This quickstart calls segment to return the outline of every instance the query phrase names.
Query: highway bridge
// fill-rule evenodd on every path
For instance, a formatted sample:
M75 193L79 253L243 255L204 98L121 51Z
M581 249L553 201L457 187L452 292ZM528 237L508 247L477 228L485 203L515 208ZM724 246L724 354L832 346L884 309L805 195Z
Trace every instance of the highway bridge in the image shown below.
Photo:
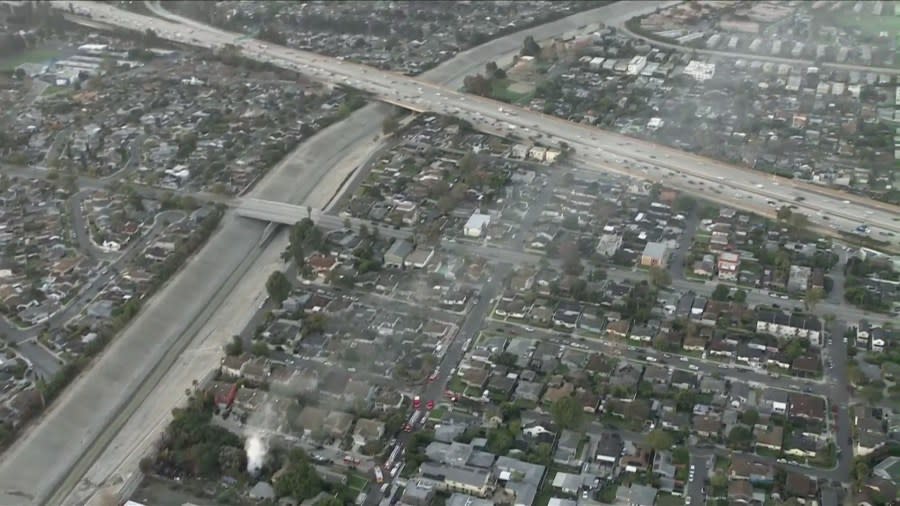
M788 205L807 215L811 223L819 229L836 235L855 230L861 223L869 226L873 237L885 241L890 249L897 250L900 245L900 208L866 198L847 194L801 181L779 178L743 167L717 161L645 141L632 138L477 96L468 95L446 86L333 58L250 39L237 42L245 56L297 71L328 84L351 86L366 92L384 102L418 112L427 111L454 116L467 120L477 128L548 145L567 145L574 150L579 168L600 172L614 172L644 179L661 180L668 186L740 209L758 213ZM80 9L89 11L93 19L120 26L143 30L150 27L161 37L182 43L216 49L235 42L239 35L173 16L176 22L127 12L102 3L84 2L79 4ZM285 220L292 215L285 209L281 209Z

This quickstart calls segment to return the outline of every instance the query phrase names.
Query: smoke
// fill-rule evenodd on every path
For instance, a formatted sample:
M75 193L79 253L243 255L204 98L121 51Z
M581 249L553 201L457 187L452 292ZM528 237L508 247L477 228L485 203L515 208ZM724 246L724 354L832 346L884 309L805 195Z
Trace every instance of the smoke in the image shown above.
M254 476L258 474L264 463L268 452L268 446L266 441L260 434L250 434L245 441L245 449L247 456L247 469L248 473Z

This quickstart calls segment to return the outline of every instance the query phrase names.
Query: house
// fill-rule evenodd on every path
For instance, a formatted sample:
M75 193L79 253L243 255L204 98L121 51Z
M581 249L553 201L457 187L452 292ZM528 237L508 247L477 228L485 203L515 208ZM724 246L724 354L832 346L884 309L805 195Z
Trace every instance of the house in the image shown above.
M367 443L379 440L384 434L385 426L380 420L362 418L357 421L353 436L354 444L360 446L367 444Z
M821 364L818 358L807 356L799 356L790 364L790 369L795 375L806 377L813 377L818 375L821 371Z
M657 489L649 486L633 484L629 487L620 486L617 490L616 499L616 504L625 504L629 506L654 506L656 501Z
M322 426L330 435L336 439L343 438L349 431L353 423L354 416L348 413L337 411L331 411L325 418Z
M794 392L789 395L789 400L788 413L791 418L797 418L824 423L826 415L826 403L824 398L808 394Z
M464 466L451 466L429 462L423 462L419 470L423 477L434 480L439 490L450 492L460 492L483 498L488 496L493 490L496 481L492 471L479 468Z
M658 267L665 268L667 263L668 255L668 249L665 243L657 242L648 242L646 245L640 258L640 265L646 267Z
M607 333L613 336L619 337L623 338L627 336L630 330L631 326L630 320L620 320L609 323L607 327Z
M240 370L240 376L253 383L260 384L265 383L269 377L271 372L271 364L269 360L263 357L257 357L242 363Z
M621 438L618 434L613 433L603 432L599 440L595 452L595 457L597 461L614 465L621 455L624 444Z
M571 396L574 392L574 384L567 382L558 387L549 387L544 394L543 398L543 402L551 405L562 398Z
M727 492L727 497L731 500L733 504L749 504L753 498L753 488L750 482L745 479L739 479L737 480L729 480Z
M576 462L580 465L580 461L575 461L579 457L578 452L582 437L579 433L567 429L562 431L557 443L557 449L554 455L554 461L563 465L570 465Z
M305 406L297 416L295 421L295 425L301 428L305 437L309 437L314 432L322 428L325 420L328 414L328 411L314 406Z
M818 494L818 486L816 481L804 474L793 471L788 471L785 478L784 493L790 497L796 497L803 500L810 499L814 499Z
M577 496L581 489L583 482L581 475L574 474L560 471L556 473L552 482L552 487L566 495Z
M398 239L390 246L383 256L385 266L399 269L404 267L407 258L413 250L412 244L407 241L402 239Z
M755 460L747 455L739 454L733 454L729 471L729 477L732 479L739 479L748 480L752 483L759 483L763 484L770 483L774 480L774 470L771 465Z
M307 257L306 262L310 267L314 273L321 274L327 273L334 269L337 264L337 259L330 255L315 253Z
M659 323L651 321L644 325L638 325L633 327L630 334L629 339L644 342L651 342L656 335L659 329Z
M624 237L620 234L615 234L603 233L600 237L595 250L598 255L608 257L612 257L621 246Z
M716 264L714 256L707 254L702 257L702 259L695 262L692 267L692 271L695 276L708 277L714 276Z
M796 313L787 314L780 311L765 309L759 309L757 313L756 332L769 333L782 338L791 338L795 337L804 338L817 347L821 345L821 336L822 326L820 321L815 316Z
M477 238L481 237L485 230L490 226L491 216L486 214L475 212L470 217L464 225L464 235L468 237Z
M763 393L763 406L773 413L779 414L783 415L787 413L788 403L788 395L786 391L777 389L766 389Z
M534 402L538 402L540 400L540 396L543 390L544 384L540 382L523 381L519 381L514 393L514 399Z
M736 281L738 274L740 271L740 256L738 253L730 252L723 252L719 254L717 265L718 275L720 280Z
M707 414L705 415L696 415L693 417L692 428L699 436L707 438L713 438L718 436L722 429L721 417L716 414Z
M241 369L244 363L250 360L250 356L246 354L236 356L226 356L221 360L220 370L223 375L234 378L239 378L241 375Z
M417 247L405 258L404 265L410 267L421 269L425 268L433 257L435 252L434 248L429 248L421 246Z
M410 506L428 506L433 503L435 494L434 487L423 481L422 482L416 481L417 482L410 481L401 499L401 503ZM476 498L460 494L453 494L454 497L458 495L477 500Z
M756 440L756 446L766 448L777 452L781 450L783 441L784 431L783 427L779 426L772 426L764 427L756 426L753 431L754 437Z

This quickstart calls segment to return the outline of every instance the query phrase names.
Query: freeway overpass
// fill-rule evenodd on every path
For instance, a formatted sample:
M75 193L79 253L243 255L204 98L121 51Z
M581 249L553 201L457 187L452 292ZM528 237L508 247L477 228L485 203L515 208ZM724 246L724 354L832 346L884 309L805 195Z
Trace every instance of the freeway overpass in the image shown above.
M887 204L798 181L772 177L766 174L606 131L480 97L465 94L446 86L316 54L268 44L257 40L245 40L237 44L246 56L300 72L326 83L348 85L367 92L379 100L415 111L429 111L463 118L479 128L506 135L512 135L549 145L567 145L573 147L579 166L599 172L614 172L644 179L663 180L667 186L753 212L790 205L808 216L810 222L821 230L837 234L841 231L851 231L861 224L869 225L874 237L888 242L891 249L900 249L900 208ZM211 48L232 44L239 35L174 17L178 22L145 16L116 9L107 4L83 2L78 7L91 12L92 18L108 23L140 30L151 28L161 37L182 43Z

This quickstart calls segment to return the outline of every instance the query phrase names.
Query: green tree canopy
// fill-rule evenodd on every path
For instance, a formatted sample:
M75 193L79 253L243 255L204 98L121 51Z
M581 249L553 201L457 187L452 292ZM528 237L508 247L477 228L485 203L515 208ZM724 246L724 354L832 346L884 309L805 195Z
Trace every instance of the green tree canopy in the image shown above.
M322 481L315 469L301 449L294 449L288 456L285 470L274 484L276 494L280 497L289 496L301 501L315 497L323 488Z
M658 451L671 448L673 444L673 438L669 433L662 429L655 429L647 434L646 441L647 445L651 447L653 450Z
M649 272L650 279L653 285L658 288L668 287L671 283L671 276L669 272L665 269L657 266L652 266L654 267L650 267Z
M573 429L577 428L581 425L584 413L581 407L575 398L568 396L557 400L551 407L551 413L556 424L563 429Z
M729 286L722 284L717 284L711 295L711 300L722 301L727 301L729 296Z
M266 286L267 292L270 298L280 307L283 302L290 294L292 287L290 282L282 271L275 270L267 279Z

